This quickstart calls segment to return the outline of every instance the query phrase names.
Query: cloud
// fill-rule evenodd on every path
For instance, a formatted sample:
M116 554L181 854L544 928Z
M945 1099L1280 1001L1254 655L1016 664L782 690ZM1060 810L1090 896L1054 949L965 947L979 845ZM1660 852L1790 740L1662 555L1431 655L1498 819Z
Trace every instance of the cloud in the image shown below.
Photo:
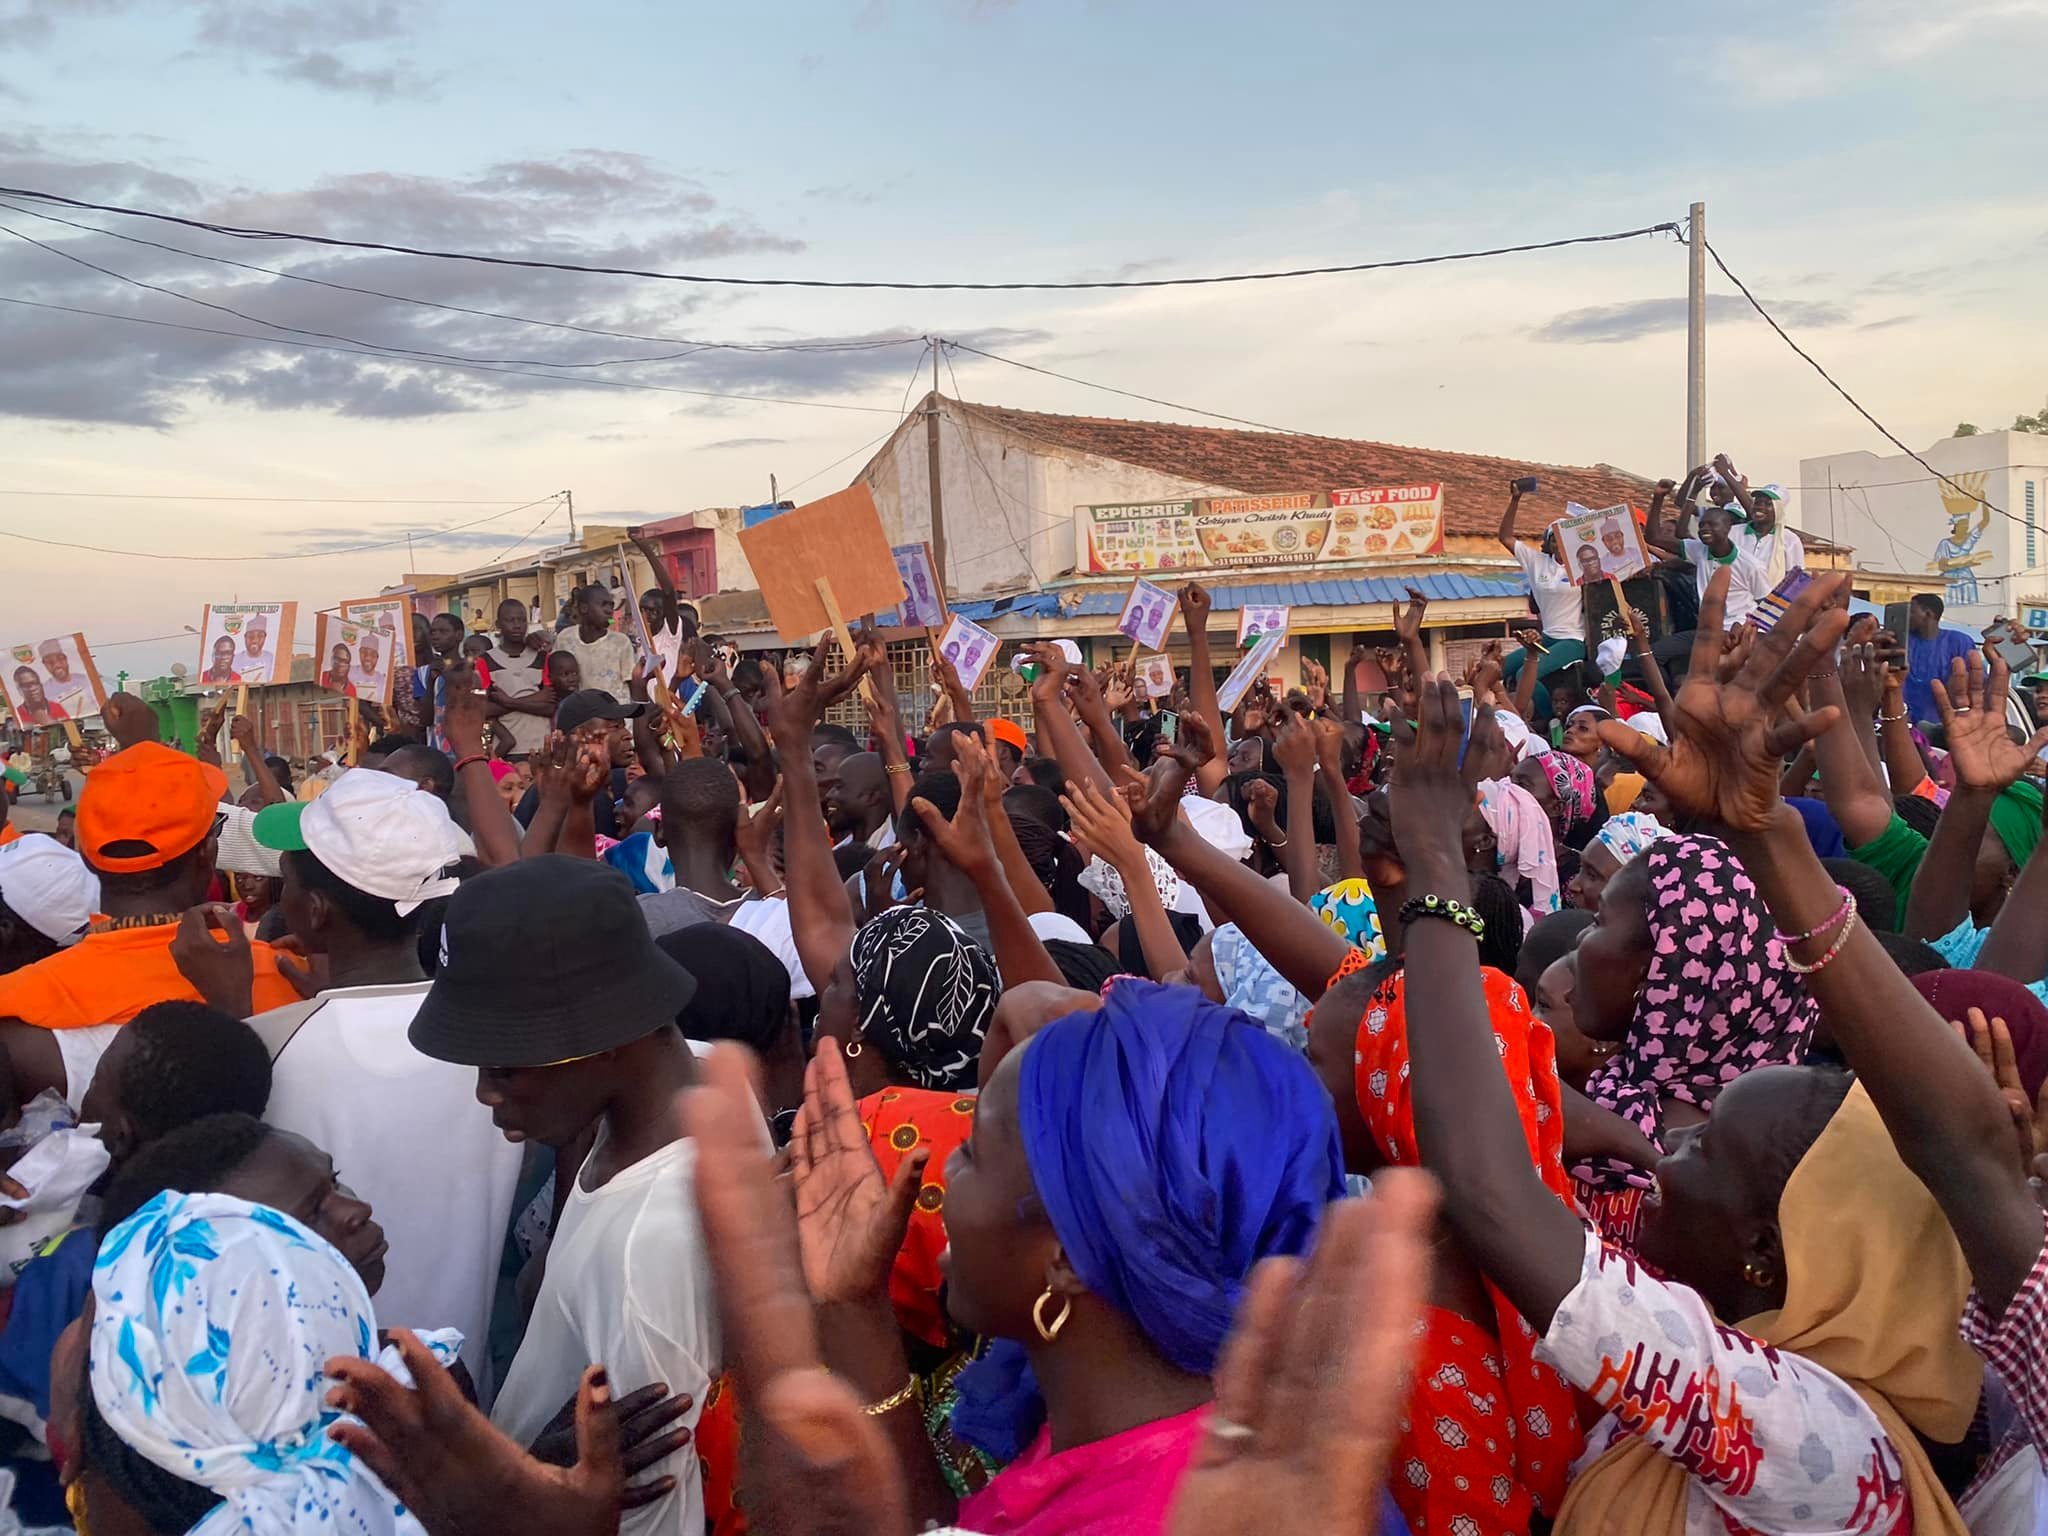
M1821 97L1869 85L1873 77L1950 52L1966 44L1983 45L2000 36L2014 43L2040 39L2048 29L2048 0L1946 0L1932 7L1915 0L1834 0L1822 6L1779 10L1792 24L1773 35L1748 28L1719 44L1714 78L1730 80L1736 90L1758 102Z
M1920 317L1914 314L1903 314L1865 323L1857 327L1858 331L1869 332L1886 330L1913 323Z
M703 451L709 451L753 449L786 445L787 439L776 437L736 437L711 442L703 445Z
M406 63L377 67L354 67L329 50L309 50L278 61L268 71L278 78L300 81L334 93L362 95L381 102L399 98L430 99L438 92L438 77L423 76Z
M1686 329L1689 305L1683 296L1640 300L1577 309L1560 314L1533 331L1538 341L1565 343L1621 343L1660 333ZM1765 300L1764 305L1787 328L1826 329L1849 323L1850 315L1842 306L1827 301ZM1707 318L1712 325L1755 320L1755 313L1746 300L1735 295L1708 295Z

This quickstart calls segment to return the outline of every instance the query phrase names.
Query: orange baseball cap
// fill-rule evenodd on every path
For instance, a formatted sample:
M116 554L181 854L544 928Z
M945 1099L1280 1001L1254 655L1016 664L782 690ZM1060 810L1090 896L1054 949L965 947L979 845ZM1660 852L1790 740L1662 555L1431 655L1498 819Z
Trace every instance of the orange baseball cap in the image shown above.
M89 772L77 803L76 835L79 851L97 871L119 874L142 873L158 869L195 848L211 832L229 783L223 770L157 742L143 742L109 756ZM105 850L125 844L142 845L138 850L109 855Z
M986 721L989 734L993 741L1007 743L1021 755L1028 755L1030 751L1029 741L1022 727L1016 722L1006 718L997 717Z

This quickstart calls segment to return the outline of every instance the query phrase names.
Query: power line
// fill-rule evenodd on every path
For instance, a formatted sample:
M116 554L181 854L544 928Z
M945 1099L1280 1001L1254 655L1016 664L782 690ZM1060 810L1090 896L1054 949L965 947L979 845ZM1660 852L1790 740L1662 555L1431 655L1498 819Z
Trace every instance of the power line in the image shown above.
M1325 266L1189 277L1075 281L1022 281L984 282L809 279L675 273L527 257L510 257L223 224L145 209L86 201L32 189L0 186L0 194L76 209L149 219L239 239L300 242L341 249L366 250L492 265L709 285L866 290L884 289L926 291L1052 291L1146 289L1273 281L1426 265L1548 250L1583 244L1605 243L1679 231L1673 221L1628 230L1427 256Z
M882 407L714 391L660 384L558 374L515 367L438 360L320 342L261 335L1 295L0 303L49 311L237 339L271 347L290 347L368 357L419 367L435 367L550 380L558 384L665 393L752 403L766 403L874 414L895 414Z
M942 339L940 345L1041 375L1174 410L1279 434L1309 437L1321 435L1215 412L1094 382L1002 356L962 343Z
M361 554L415 542L423 543L515 514L546 502L558 501L564 493L558 492L468 522L433 531L403 535L391 540L334 550L255 555L197 555L173 552L128 550L55 540L0 528L0 536L38 545L105 555L202 563L274 562Z
M496 564L502 561L532 538L560 509L559 505L551 505L543 512L542 517L517 540L482 563L487 566Z
M1809 365L1832 389L1888 441L1945 485L2014 523L2024 525L2025 520L1992 503L1980 493L1973 493L1939 470L1892 432L1830 375L1814 357L1798 344L1731 270L1709 241L1704 242L1708 253L1724 276L1737 288L1755 311L1779 336L1793 352Z
M881 444L894 434L896 428L892 427L879 436L861 445L806 476L780 488L785 496L802 486L811 482L858 455Z
M727 350L760 353L787 352L850 352L900 346L929 339L913 335L828 341L777 343L722 342L657 334L630 332L448 303L310 276L306 274L254 264L59 217L51 213L0 201L0 207L90 234L288 281L451 313L607 338L648 342L706 350Z
M635 357L570 362L546 359L478 357L466 354L438 352L366 340L343 333L332 333L295 326L199 297L118 271L0 223L0 231L47 253L129 286L280 331L324 341L346 343L354 347L401 354L417 359L508 367L588 369L675 362L710 349L701 343L666 353ZM901 340L874 345L902 345Z
M466 506L498 506L505 498L474 498L470 499L428 498L309 497L122 492L112 491L58 491L0 488L0 496L83 499L158 500L241 503L383 505Z

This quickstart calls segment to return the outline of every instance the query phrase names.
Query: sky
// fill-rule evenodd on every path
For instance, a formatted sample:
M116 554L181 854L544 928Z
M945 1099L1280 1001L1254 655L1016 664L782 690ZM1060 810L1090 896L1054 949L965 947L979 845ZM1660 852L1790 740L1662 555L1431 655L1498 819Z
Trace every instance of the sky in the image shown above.
M2039 194L2048 105L2037 85L2048 0L1844 0L1436 6L1305 0L778 0L741 6L655 0L0 0L0 184L211 221L411 245L737 277L991 281L1183 276L1420 256L1679 222L1696 199L1727 265L1876 417L1914 446L2042 406L2048 205ZM654 282L260 241L1 198L0 355L0 531L133 553L87 553L0 535L6 642L83 628L108 674L193 660L203 602L295 598L306 612L396 582L407 568L451 572L567 534L549 493L572 489L579 521L639 520L766 499L771 473L799 501L841 486L929 380L926 334L1097 383L1299 430L1679 476L1684 470L1686 252L1670 235L1470 262L1255 285L1059 293L835 292ZM1757 481L1797 482L1799 457L1887 445L1712 276L1708 435ZM946 394L1035 410L1201 420L957 351L941 367Z

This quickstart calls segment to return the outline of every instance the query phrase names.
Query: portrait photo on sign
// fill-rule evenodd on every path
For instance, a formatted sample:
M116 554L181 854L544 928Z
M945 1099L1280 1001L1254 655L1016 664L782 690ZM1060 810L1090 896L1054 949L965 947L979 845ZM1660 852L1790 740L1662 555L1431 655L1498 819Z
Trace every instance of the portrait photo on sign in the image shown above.
M1239 609L1238 644L1243 647L1268 634L1284 634L1288 626L1290 609L1283 605L1246 605Z
M1168 590L1141 577L1134 579L1116 628L1144 649L1155 650L1162 649L1176 609L1176 598Z
M1171 661L1166 655L1155 655L1144 658L1139 673L1147 697L1155 699L1168 697L1172 694L1175 682L1175 672Z
M322 689L358 699L381 703L389 698L395 651L390 632L378 626L350 622L332 614L319 614L316 645L317 677Z
M393 657L393 672L408 672L421 662L414 654L411 598L405 595L394 594L375 598L343 601L338 607L339 617L349 623L376 629L388 638L380 642L380 649L388 649ZM322 659L319 670L324 675L327 663Z
M954 666L964 687L970 692L976 687L997 651L999 642L992 633L955 613L950 619L940 638L939 647L941 655Z
M257 685L289 681L296 604L287 602L211 604L203 610L198 678L200 686Z
M9 646L4 680L6 700L22 726L42 726L85 718L101 713L107 697L83 635L76 632Z
M891 547L905 596L899 609L899 623L904 627L939 627L945 623L946 611L934 572L930 548L922 543Z
M1650 562L1631 508L1624 504L1596 511L1568 502L1566 516L1550 524L1564 564L1574 584L1581 586L1633 577L1649 569Z

